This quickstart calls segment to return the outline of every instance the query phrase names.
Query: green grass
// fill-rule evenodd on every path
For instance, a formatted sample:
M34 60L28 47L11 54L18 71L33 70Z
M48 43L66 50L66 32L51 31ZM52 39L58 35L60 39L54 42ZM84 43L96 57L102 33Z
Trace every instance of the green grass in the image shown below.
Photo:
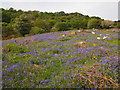
M82 78L77 74L80 74L87 78L93 82L103 82L99 78L98 74L102 73L104 78L106 75L107 81L103 81L104 85L108 85L108 87L115 87L115 85L117 81L115 81L117 75L114 73L109 73L112 71L107 69L114 66L114 64L108 64L102 65L101 62L107 59L111 62L113 59L113 57L118 55L118 50L114 47L118 47L117 46L112 44L118 44L118 43L117 39L109 40L98 40L95 38L99 35L94 35L90 34L88 37L88 35L82 36L73 35L60 39L49 40L38 42L29 43L25 45L21 46L17 43L13 44L8 44L3 46L3 50L5 50L4 54L3 55L3 65L4 63L3 70L4 75L9 79L4 79L4 83L5 82L11 85L3 85L6 87L11 87L12 83L13 84L15 85L12 87L21 88L25 88L32 87L37 88L38 86L41 88L69 88L73 87L75 88L87 86L88 88L97 87L96 85L93 85L88 81L83 78ZM78 48L76 48L75 42L84 41L86 40L88 47ZM115 51L107 51L107 55L105 51L97 51L97 50L100 46L104 46L106 48ZM10 72L7 71L7 69L16 64L20 64L20 66L13 69L10 69ZM114 79L115 83L111 82L112 84L109 83L109 76L113 79ZM50 80L43 83L40 83L45 80ZM100 68L95 67L95 64L99 66ZM104 69L106 70L101 70L102 67L106 68ZM94 73L92 78L91 73ZM87 70L89 69L93 70L91 71ZM93 42L96 41L96 43ZM112 56L112 58L109 57ZM17 74L21 73L20 74L20 75ZM13 80L10 79L13 78ZM89 49L92 48L94 49ZM32 52L31 54L29 53ZM113 70L114 71L115 67ZM91 79L93 78L94 80ZM103 85L102 83L100 84Z

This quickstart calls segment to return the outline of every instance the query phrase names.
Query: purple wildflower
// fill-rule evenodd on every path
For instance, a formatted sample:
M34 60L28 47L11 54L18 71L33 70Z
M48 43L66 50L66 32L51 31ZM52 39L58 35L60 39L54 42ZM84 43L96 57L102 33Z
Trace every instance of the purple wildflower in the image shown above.
M6 71L10 72L11 69L13 69L19 65L16 64L12 66L6 69L8 70Z
M51 81L49 80L44 80L40 81L40 83L43 83Z

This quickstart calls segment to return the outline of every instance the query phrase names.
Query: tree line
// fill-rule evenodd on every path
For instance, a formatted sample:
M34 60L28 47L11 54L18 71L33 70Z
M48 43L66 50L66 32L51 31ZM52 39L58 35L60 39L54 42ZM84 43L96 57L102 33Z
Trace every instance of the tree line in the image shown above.
M84 15L80 13L76 12L72 13L66 13L63 11L53 13L51 12L45 12L35 11L30 11L16 10L12 8L6 9L0 8L0 9L2 12L2 38L5 39L12 36L17 37L19 37L29 35L34 35L43 33L48 32L64 31L68 30L79 29L93 29L91 28L100 29L105 29L116 28L120 28L120 22L118 21L110 21L102 19L99 17L94 17L96 16L90 17L88 15Z

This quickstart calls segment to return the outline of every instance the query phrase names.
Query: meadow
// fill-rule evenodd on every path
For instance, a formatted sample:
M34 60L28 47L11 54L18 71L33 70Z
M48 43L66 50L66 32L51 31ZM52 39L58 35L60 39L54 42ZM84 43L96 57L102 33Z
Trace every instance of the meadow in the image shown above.
M118 43L119 39L118 36L118 32L114 32L110 30L104 30L92 29L90 30L76 30L64 31L47 33L30 36L26 37L18 38L7 40L3 40L2 45L2 52L3 50L2 59L2 70L3 88L119 88L119 84L118 86L119 81L118 72L119 68L118 57Z

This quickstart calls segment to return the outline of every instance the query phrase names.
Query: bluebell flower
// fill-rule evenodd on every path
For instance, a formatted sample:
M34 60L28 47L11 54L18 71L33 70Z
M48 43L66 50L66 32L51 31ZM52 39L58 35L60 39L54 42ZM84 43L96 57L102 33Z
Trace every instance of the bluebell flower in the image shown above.
M44 80L40 81L40 83L43 83L51 81L49 80Z
M18 67L18 65L16 64L12 66L6 69L8 70L6 71L10 72L10 70L16 68L14 67Z

